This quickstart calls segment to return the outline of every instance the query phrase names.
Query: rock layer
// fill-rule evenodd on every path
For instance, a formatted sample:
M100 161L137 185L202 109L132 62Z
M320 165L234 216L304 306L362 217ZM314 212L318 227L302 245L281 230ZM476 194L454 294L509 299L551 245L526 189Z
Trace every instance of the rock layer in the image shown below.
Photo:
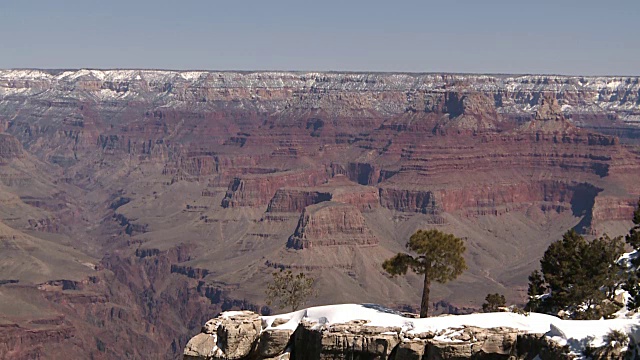
M529 333L506 327L483 328L471 326L453 327L434 332L414 334L397 327L367 325L367 320L353 320L345 323L323 324L302 320L295 330L272 328L264 328L254 348L246 352L244 359L263 359L289 357L295 360L362 359L403 360L486 360L501 359L526 360L537 358L544 360L568 360L574 358L567 350L550 340L542 334ZM236 359L220 352L212 337L203 328L203 332L193 337L186 346L184 352L184 360ZM618 357L609 357L613 359L622 359L625 355L618 353ZM249 331L253 338L254 329Z
M310 248L318 246L322 247L329 246L373 246L378 244L378 240L368 227L364 218L358 209L351 205L331 201L329 202L324 202L304 208L299 220L298 225L294 233L289 239L287 243L287 247L297 249L301 249Z
M640 174L640 110L638 77L505 76L444 74L247 72L199 72L83 69L70 71L0 70L0 222L30 237L1 234L6 244L0 267L12 269L2 292L10 299L0 301L0 324L20 325L11 331L10 339L31 338L45 321L51 334L73 332L69 339L44 336L43 348L69 345L87 357L155 357L181 352L189 332L201 326L199 320L221 310L241 307L269 311L263 304L264 286L275 266L310 271L321 286L331 287L317 302L374 301L405 308L419 302L413 279L392 282L380 272L380 262L397 252L416 229L435 226L469 240L469 270L460 281L434 291L451 309L477 307L479 293L505 290L509 301L522 302L520 288L548 244L572 226L595 235L612 228L623 234L639 191L636 180ZM13 355L40 353L35 342L8 340ZM15 309L6 305L27 302L36 310L14 317ZM68 323L48 323L62 313Z

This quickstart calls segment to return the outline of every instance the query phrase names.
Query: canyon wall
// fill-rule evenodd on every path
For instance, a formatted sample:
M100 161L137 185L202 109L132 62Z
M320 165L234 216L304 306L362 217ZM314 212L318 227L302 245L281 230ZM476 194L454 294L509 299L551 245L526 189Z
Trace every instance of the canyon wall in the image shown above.
M0 330L9 338L0 354L16 358L47 357L43 349L56 342L74 344L74 354L90 354L96 358L161 356L176 358L203 318L223 309L249 308L268 313L263 290L274 269L287 268L315 275L321 295L315 302L375 302L406 310L418 302L419 279L391 280L380 271L381 262L401 250L409 236L419 228L435 227L467 239L469 271L457 282L433 289L434 297L448 309L476 309L487 292L502 292L514 303L523 301L527 277L548 245L570 227L595 237L610 229L624 234L640 191L640 83L638 77L583 77L577 76L279 72L231 72L85 69L81 70L0 70L0 260L2 295L0 299ZM30 311L17 313L15 305L28 300Z

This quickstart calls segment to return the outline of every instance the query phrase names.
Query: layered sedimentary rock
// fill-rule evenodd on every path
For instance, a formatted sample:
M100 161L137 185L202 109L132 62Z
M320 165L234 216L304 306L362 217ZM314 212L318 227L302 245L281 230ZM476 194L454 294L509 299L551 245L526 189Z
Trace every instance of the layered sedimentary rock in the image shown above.
M225 197L222 202L222 207L257 206L267 205L278 189L285 186L302 186L300 185L313 186L322 183L327 179L327 174L322 170L302 170L270 174L258 175L248 175L244 177L233 179L230 183Z
M305 207L300 217L297 227L295 231L288 240L287 247L299 249L328 246L372 246L378 244L378 240L368 227L364 218L360 212L356 207L347 204L330 201Z
M201 333L193 337L184 349L184 360L237 359L236 355L242 354L243 359L293 359L297 360L352 359L356 358L390 360L441 360L526 359L559 360L576 358L569 351L543 334L539 334L508 327L451 326L432 331L416 333L409 328L394 326L370 325L368 320L352 320L340 323L328 323L325 317L325 323L301 319L294 332L290 327L279 328L276 323L270 326L267 322L260 328L251 327L243 332L241 337L237 339L226 338L221 339L205 325ZM236 314L228 318L219 317L206 323L228 322L230 327L241 329L246 321L240 322L232 319ZM218 346L242 349L242 351L227 356ZM626 354L619 350L611 359L624 359ZM250 339L255 342L253 346L248 346Z
M448 309L478 307L478 294L503 291L512 302L522 302L520 288L548 244L572 226L595 235L612 228L623 234L639 192L640 160L640 85L637 77L492 76L488 75L259 72L199 72L119 70L44 71L40 70L1 70L0 77L0 222L32 237L35 244L13 244L12 234L5 237L18 258L0 260L0 266L37 263L38 281L28 281L25 271L2 281L19 281L15 299L2 304L45 298L33 307L61 309L75 329L77 350L98 358L103 352L114 357L144 357L180 353L189 332L200 327L198 319L223 308L263 309L264 286L275 266L310 271L322 286L332 285L317 302L374 301L405 308L419 302L413 280L393 282L380 273L380 262L397 252L416 229L435 226L468 239L469 270L461 281L434 290L434 297L452 304ZM14 312L0 307L0 320L19 325L12 340L37 329L30 321L54 318L59 314L24 313L18 320L3 315ZM91 285L80 291L47 285L52 281L70 284L89 280L88 276L109 278L113 286ZM104 294L125 294L93 307L89 299L105 299ZM60 259L39 255L38 249L51 249ZM108 269L101 276L73 269ZM51 330L69 331L62 325L52 325ZM142 336L140 328L157 329ZM67 306L72 299L84 305Z
M347 180L341 176L336 176L326 183L316 187L310 187L296 188L286 187L279 189L271 200L266 212L302 212L306 206L316 204L327 201L333 201L352 205L363 211L370 211L380 206L380 200L377 188L370 186L361 186Z
M593 208L591 209L593 221L618 220L630 220L637 204L637 198L626 198L613 197L599 196L595 198Z

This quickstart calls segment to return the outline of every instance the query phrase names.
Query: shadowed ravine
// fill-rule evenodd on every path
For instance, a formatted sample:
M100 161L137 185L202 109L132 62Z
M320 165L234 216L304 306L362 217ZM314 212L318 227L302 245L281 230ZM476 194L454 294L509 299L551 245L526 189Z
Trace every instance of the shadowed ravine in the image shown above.
M430 293L438 312L467 312L479 307L487 293L503 292L511 303L522 303L528 275L550 243L573 227L589 236L625 233L638 196L640 89L638 78L371 73L191 72L116 70L41 71L37 70L0 70L0 338L0 358L176 358L204 322L222 310L243 308L266 313L264 285L276 268L302 270L317 278L318 297L310 305L333 303L376 303L395 309L416 310L422 288L418 275L392 281L384 274L380 263L402 249L409 236L418 229L434 227L466 239L468 271L447 286L434 285Z

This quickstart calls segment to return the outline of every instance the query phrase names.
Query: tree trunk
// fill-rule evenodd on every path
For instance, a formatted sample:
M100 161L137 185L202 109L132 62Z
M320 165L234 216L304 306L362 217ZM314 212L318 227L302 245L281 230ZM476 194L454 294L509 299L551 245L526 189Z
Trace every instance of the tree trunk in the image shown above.
M425 272L423 292L422 296L420 314L420 318L424 318L428 317L429 304L430 288L430 279L428 275L428 272Z

